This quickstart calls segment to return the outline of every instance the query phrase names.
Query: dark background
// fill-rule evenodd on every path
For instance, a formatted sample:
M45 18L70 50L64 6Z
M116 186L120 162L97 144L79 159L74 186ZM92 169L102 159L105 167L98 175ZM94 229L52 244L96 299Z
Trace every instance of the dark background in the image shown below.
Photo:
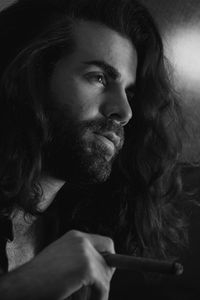
M148 7L155 19L162 35L165 47L165 54L173 65L175 72L174 74L175 78L174 85L176 89L180 94L185 118L187 123L187 127L190 134L190 138L183 138L184 143L183 160L187 162L199 163L200 157L200 0L139 0ZM158 287L156 297L163 299L178 300L185 300L200 299L200 207L189 205L186 209L190 221L189 234L190 249L186 251L182 257L182 261L184 265L184 271L183 275L179 277L166 279L164 286ZM187 187L192 190L198 190L195 199L199 202L200 196L199 190L200 176L200 171L198 166L186 169L184 176L184 182Z
M165 48L165 54L173 65L174 69L174 84L175 88L180 95L184 113L187 122L187 126L190 133L190 137L184 137L183 161L197 163L200 159L200 0L139 0L149 8L159 27L163 40ZM140 286L140 280L139 275L125 272L118 272L115 277L121 282L113 295L114 299L146 299L153 296L155 299L182 300L186 300L200 299L200 222L200 207L188 205L186 210L190 219L190 248L183 254L181 258L184 265L184 272L182 276L178 277L171 276L164 278L160 284L150 284L150 287ZM187 169L184 176L186 185L190 188L198 188L199 184L200 172L198 167ZM0 0L0 10L14 1L13 0ZM198 193L196 198L198 199Z
M200 0L139 0L148 7L155 19L158 25L162 35L165 47L165 51L166 55L174 67L175 73L175 84L176 90L180 93L186 119L191 135L190 139L184 139L184 149L183 160L196 162L199 161L200 155Z

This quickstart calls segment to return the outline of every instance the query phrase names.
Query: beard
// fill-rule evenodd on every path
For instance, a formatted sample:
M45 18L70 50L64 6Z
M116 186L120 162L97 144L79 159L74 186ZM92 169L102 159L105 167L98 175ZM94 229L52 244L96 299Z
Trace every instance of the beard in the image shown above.
M68 116L66 116L66 112L63 111L52 114L50 119L51 125L51 132L49 141L46 145L43 154L43 169L46 174L73 183L84 184L88 184L105 182L111 174L112 166L122 147L124 142L124 130L122 126L110 119L104 119L106 118L88 121L76 121ZM112 132L120 138L120 142L116 145L107 143L102 138L106 132Z

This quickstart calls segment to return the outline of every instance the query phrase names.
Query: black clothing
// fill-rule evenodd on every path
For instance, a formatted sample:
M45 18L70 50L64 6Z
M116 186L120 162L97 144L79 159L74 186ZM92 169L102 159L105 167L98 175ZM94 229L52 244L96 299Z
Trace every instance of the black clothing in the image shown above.
M45 239L40 242L39 250L42 250L46 246L64 234L71 229L82 230L82 231L96 233L95 228L91 228L90 220L85 218L79 219L77 220L75 216L77 211L79 210L80 194L83 202L88 195L88 191L87 188L78 191L77 187L64 185L58 193L55 199L45 212L38 216L43 219L42 220ZM127 299L126 300L132 299L131 294L135 294L136 290L142 294L143 276L140 272L126 272L117 270L114 275L111 284L111 290L109 300ZM5 217L0 219L0 276L8 272L8 260L6 254L6 243L13 240L12 221L8 218ZM69 300L81 300L85 299L83 294L75 293L77 294L67 299ZM134 290L130 294L130 286Z
M196 261L194 260L196 259L186 258L184 266L185 270L182 276L178 277L170 276L164 278L160 281L151 281L150 283L145 280L143 274L139 272L128 271L124 270L116 270L116 271L111 282L111 286L109 300L145 300L149 298L167 300L196 300L196 293L200 294L197 284L193 283L193 274L191 270L190 262ZM64 185L50 206L41 216L44 227L44 232L43 237L46 237L40 243L40 250L58 238L71 229L75 229L87 232L98 233L96 228L92 227L90 220L85 217L77 218L80 200L80 193L81 195L81 200L85 206L84 198L88 197L88 189L82 189L81 193L73 186ZM7 218L5 217L0 219L0 275L5 274L8 270L8 263L5 249L7 240L13 240L12 227L12 222ZM199 227L200 213L200 207L192 214L196 216L192 223L192 235L200 230L195 230L194 226ZM67 298L73 300L86 300L76 292L77 295ZM196 252L197 262L199 261L199 252L197 248ZM108 228L103 228L104 230L103 234L109 233ZM192 249L199 246L196 243ZM89 210L86 215L90 215ZM96 219L94 223L99 223ZM89 205L85 210L89 209ZM190 274L191 278L187 278Z

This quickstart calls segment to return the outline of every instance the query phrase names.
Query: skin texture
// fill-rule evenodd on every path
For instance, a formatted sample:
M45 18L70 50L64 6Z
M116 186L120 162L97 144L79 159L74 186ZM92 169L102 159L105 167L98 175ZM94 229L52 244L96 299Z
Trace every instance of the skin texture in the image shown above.
M50 171L58 177L66 180L75 178L76 182L84 180L101 182L106 180L110 175L112 164L115 158L123 145L124 133L124 126L128 123L132 116L132 109L134 86L136 76L137 60L136 50L128 39L111 30L101 25L82 22L76 26L75 30L76 50L70 55L62 57L56 64L50 80L50 85L51 97L49 101L52 108L50 114L51 121L54 125L53 138L53 142L48 145L49 156L47 166L51 168ZM105 65L110 65L115 72L109 70L105 69Z
M88 22L82 22L75 28L76 49L72 54L58 61L54 69L51 79L51 90L54 94L54 99L57 103L66 105L70 110L71 116L79 121L90 120L102 116L112 118L116 121L126 125L132 116L132 112L127 98L126 91L135 81L137 61L136 51L129 40L121 36L116 32L101 25L95 24ZM114 81L109 80L106 87L103 83L106 77L102 69L93 65L87 65L91 61L104 61L114 67L121 74L121 78Z
M112 240L103 236L87 234L74 230L69 232L39 253L34 259L4 276L0 279L0 290L2 299L9 300L23 300L28 299L32 300L41 299L64 299L83 288L87 286L91 287L91 299L108 300L110 281L114 272L113 268L108 267L100 253L106 251L114 253L114 246Z
M65 117L59 125L54 128L62 132L54 131L57 149L63 146L66 152L68 143L62 129L66 130L67 125L71 124L70 130L77 135L76 139L78 148L84 154L79 158L89 173L88 178L93 174L98 181L105 180L109 175L113 160L123 144L123 128L128 122L132 116L132 112L130 104L132 89L135 81L137 62L137 57L135 49L129 40L110 29L96 23L82 22L75 27L76 50L67 57L62 57L55 66L49 84L52 95L50 101L56 112L56 117L52 115L52 121L57 121L60 116ZM72 230L64 235L44 249L32 259L1 278L0 283L0 294L3 300L65 299L86 286L91 288L91 299L108 300L110 281L115 270L107 265L100 253L105 251L115 253L113 242L110 238ZM56 170L50 167L48 180L43 176L42 182L48 181L47 190L45 194L45 208L49 205L55 195L54 185L57 193L58 185L63 185L62 176L65 176L65 181L70 180L71 170L67 170L69 159L65 151L56 153L51 152L55 154L51 163L56 162ZM91 63L91 61L100 61L109 64L117 70L119 76L115 79L108 75L103 68ZM82 160L86 158L90 163L85 166ZM103 136L109 132L113 136ZM96 126L97 119L101 126ZM94 126L88 126L92 121Z

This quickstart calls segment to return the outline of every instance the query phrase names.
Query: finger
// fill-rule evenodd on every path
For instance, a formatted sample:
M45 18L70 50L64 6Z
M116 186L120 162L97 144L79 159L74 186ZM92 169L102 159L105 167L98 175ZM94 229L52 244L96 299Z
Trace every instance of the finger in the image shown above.
M114 254L115 253L114 244L113 240L109 237L104 236L95 234L91 234L80 232L83 236L83 237L87 238L96 250L98 250L98 252L109 252Z

